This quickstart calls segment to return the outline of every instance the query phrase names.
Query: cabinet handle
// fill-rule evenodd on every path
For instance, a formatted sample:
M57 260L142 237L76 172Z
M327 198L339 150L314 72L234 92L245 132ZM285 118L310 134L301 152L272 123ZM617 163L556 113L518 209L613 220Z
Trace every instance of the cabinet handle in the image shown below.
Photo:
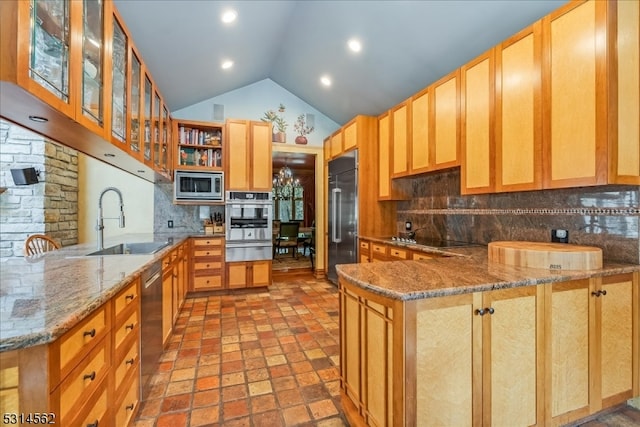
M606 292L608 291L604 290L599 291L601 292L601 295L605 295L608 293Z
M134 326L134 323L130 323L132 324L126 325L125 329L133 330Z
M87 423L87 427L98 427L99 423L99 422L97 419L94 423L88 424Z
M126 364L129 365L133 365L134 361L134 358L130 358L132 359L126 360Z
M125 409L128 410L132 410L134 409L134 405L133 403L131 404L126 406Z
M607 291L605 290L597 290L599 291L595 291L591 292L591 295L598 297L602 295L606 295L607 293Z
M476 309L475 314L478 315L482 316L487 313L485 313L485 309L481 308L482 309Z
M134 298L134 294L128 294L130 295L126 295L125 300L133 300Z
M495 311L493 307L490 307L486 309L490 315L494 314Z
M94 337L95 337L96 332L95 328L94 328L89 331L85 331L83 334L83 337L89 336L93 338Z
M83 378L85 380L90 379L91 381L95 380L96 375L95 371L93 371L89 374L85 374Z

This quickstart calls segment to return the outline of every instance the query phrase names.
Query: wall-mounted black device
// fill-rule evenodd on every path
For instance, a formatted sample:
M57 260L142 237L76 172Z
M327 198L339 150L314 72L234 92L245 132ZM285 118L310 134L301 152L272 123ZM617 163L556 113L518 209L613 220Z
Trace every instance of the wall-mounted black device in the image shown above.
M15 185L28 185L35 184L39 182L38 177L40 172L31 166L30 168L16 169L11 169L12 177Z
M568 230L564 229L552 229L551 236L551 240L552 242L563 243L568 243L569 238L568 237Z

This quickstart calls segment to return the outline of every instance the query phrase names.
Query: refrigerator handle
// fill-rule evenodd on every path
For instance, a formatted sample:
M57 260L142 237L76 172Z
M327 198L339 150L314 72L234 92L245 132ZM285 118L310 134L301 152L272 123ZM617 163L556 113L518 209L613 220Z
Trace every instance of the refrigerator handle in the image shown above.
M341 201L341 188L335 188L331 190L332 192L332 243L341 243L341 235L338 237L337 233L341 228L341 210L338 201L339 196Z

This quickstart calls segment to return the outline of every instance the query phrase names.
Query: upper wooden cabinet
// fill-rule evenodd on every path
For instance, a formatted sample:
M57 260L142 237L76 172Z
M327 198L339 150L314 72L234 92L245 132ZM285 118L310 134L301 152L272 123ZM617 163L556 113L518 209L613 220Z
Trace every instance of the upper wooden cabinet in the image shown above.
M461 135L462 146L461 153L461 182L462 194L468 194L493 191L494 187L494 98L495 93L494 80L494 51L491 50L461 68L461 83L462 91L460 111L462 116Z
M390 152L391 166L392 178L406 176L409 171L409 145L410 105L406 101L392 109L390 115L391 123L391 145Z
M172 121L173 131L173 142L175 163L174 165L175 169L188 170L223 170L223 156L225 149L223 145L223 134L224 124L220 123L181 120L177 119Z
M157 180L154 170L167 176L158 145L158 162L154 161L154 125L161 129L162 97L136 51L127 29L111 0L81 1L59 0L0 1L0 100L5 107L2 112L3 117L84 153L151 181ZM159 110L154 105L154 99L158 99Z
M270 123L229 119L226 123L227 151L227 176L225 180L225 187L230 190L272 191L272 165L271 158L272 148Z
M495 50L496 69L495 86L495 190L499 192L531 190L542 188L542 114L541 81L542 29L541 23L537 22L497 46Z
M409 100L410 106L410 142L409 146L410 160L409 170L411 174L416 174L429 171L430 161L429 151L430 143L429 134L431 88L426 88L414 96Z
M609 2L610 12L617 24L617 31L612 38L611 43L615 46L609 50L612 55L617 55L614 62L617 67L612 69L610 79L613 96L610 96L609 115L611 121L609 129L611 133L610 140L614 141L610 149L610 163L609 176L610 182L622 184L640 184L640 29L640 3L636 1L621 1L617 2Z
M433 95L430 121L430 158L432 158L431 170L443 169L460 165L460 136L459 127L460 117L459 107L460 81L458 69L438 81L431 86Z

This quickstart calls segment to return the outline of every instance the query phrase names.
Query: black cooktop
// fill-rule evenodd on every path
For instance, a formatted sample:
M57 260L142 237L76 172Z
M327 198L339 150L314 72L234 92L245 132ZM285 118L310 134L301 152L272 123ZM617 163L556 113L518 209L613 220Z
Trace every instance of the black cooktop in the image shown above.
M403 238L394 238L390 239L394 242L419 245L440 248L451 247L472 246L472 243L452 240L444 240L424 238L419 238L419 237L414 240Z

